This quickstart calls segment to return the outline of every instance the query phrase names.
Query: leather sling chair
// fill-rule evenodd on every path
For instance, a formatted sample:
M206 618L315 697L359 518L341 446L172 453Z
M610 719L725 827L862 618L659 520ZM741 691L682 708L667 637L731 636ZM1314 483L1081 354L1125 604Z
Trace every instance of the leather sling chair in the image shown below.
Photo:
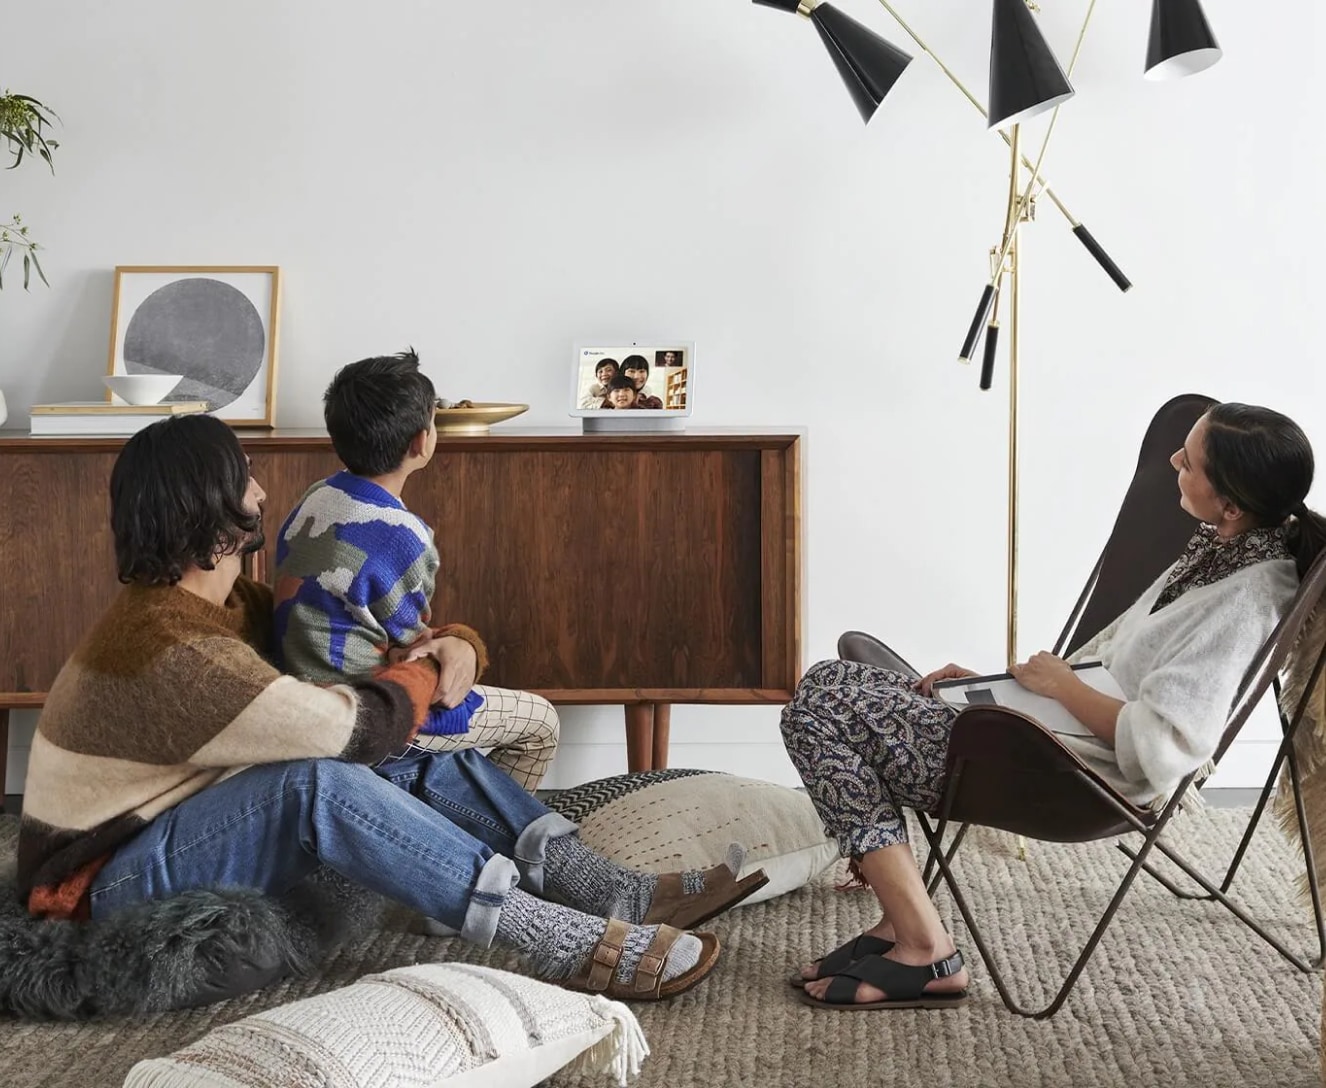
M1146 870L1177 896L1218 901L1298 968L1309 972L1326 960L1326 932L1292 742L1326 658L1323 648L1302 698L1290 714L1280 713L1283 740L1264 789L1221 887L1217 887L1159 838L1198 773L1186 777L1160 812L1134 806L1101 780L1049 732L1031 718L1011 710L985 707L964 709L955 720L948 754L946 790L936 810L917 816L931 849L925 872L932 895L941 879L947 884L1005 1005L1019 1015L1047 1019L1061 1008L1139 871ZM1133 862L1054 999L1039 1011L1022 1007L1011 995L959 887L950 865L969 825L989 826L1048 842L1084 842L1133 833L1143 836L1138 850L1119 844ZM1157 412L1144 437L1135 474L1105 547L1053 650L1066 657L1122 613L1181 553L1193 530L1193 521L1178 505L1174 473L1168 459L1213 399L1186 394L1170 401ZM1311 964L1293 953L1227 897L1229 889L1286 759L1299 824L1318 939L1318 956ZM1325 554L1303 580L1289 611L1249 666L1230 712L1215 758L1218 763L1267 689L1273 688L1279 706L1279 676L1294 641L1326 587ZM900 656L872 636L851 630L839 638L839 657L921 675ZM1154 847L1200 885L1204 894L1185 893L1145 861ZM950 823L958 827L946 850L941 843Z

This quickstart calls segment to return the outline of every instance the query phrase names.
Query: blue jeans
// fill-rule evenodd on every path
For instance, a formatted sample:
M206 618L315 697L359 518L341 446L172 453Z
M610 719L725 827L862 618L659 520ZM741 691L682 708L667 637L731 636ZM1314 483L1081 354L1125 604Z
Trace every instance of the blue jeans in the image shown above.
M404 904L459 931L463 937L486 947L492 941L500 908L510 888L519 882L528 892L541 893L544 850L549 839L574 832L577 826L535 800L475 749L416 754L379 769L327 759L258 765L208 787L159 816L112 855L90 889L92 918L100 919L127 905L201 888L242 887L279 895L324 864L354 882Z

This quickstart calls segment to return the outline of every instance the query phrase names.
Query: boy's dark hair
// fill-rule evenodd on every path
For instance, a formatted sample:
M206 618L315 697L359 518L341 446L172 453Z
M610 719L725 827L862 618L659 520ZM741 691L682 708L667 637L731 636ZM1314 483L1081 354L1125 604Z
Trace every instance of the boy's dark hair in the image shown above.
M594 372L596 376L599 370L603 369L605 366L609 366L613 369L614 375L620 373L620 365L616 360L609 357L605 357L597 362L594 367Z
M165 418L132 436L118 455L110 479L111 520L119 581L151 585L175 585L189 565L211 571L220 555L254 552L263 546L260 515L247 514L243 505L249 481L248 460L233 430L213 416L199 414Z
M628 389L634 393L636 390L635 383L622 372L618 372L606 385L605 390L605 394L617 389Z
M344 366L335 374L324 395L324 420L335 451L350 472L362 476L380 476L397 469L403 461L416 434L428 428L436 408L436 394L431 380L419 370L419 358L412 348L395 355L367 358Z

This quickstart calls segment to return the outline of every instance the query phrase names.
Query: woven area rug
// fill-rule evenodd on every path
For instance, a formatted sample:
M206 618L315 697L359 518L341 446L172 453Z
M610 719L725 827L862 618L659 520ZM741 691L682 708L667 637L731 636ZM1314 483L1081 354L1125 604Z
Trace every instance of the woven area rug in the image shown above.
M936 901L970 959L974 999L962 1010L828 1013L798 1004L784 978L797 960L825 950L874 921L869 893L836 891L830 880L767 903L735 910L713 926L724 942L724 959L706 984L666 1005L635 1005L652 1050L639 1088L752 1085L761 1088L1004 1086L1168 1088L1306 1088L1317 1085L1321 976L1300 974L1217 905L1180 902L1144 876L1132 891L1064 1010L1050 1021L1025 1021L1005 1011L945 892ZM134 1022L58 1025L0 1022L0 1085L10 1088L119 1085L134 1061L170 1053L218 1024L349 982L366 973L421 961L454 959L515 968L514 960L447 940L391 931L341 952L319 977L211 1008ZM1018 860L1015 839L998 833L973 832L959 855L958 868L1014 987L1028 1001L1047 1000L1045 980L1064 973L1125 868L1126 859L1108 843L1083 847L1030 843L1027 860ZM1304 951L1312 938L1310 913L1295 900L1296 854L1273 827L1260 831L1235 887L1255 916ZM1212 873L1230 856L1249 813L1237 809L1200 812L1176 819L1170 839ZM563 1077L549 1082L550 1088L600 1088L606 1080ZM12 849L15 820L0 821L0 849Z

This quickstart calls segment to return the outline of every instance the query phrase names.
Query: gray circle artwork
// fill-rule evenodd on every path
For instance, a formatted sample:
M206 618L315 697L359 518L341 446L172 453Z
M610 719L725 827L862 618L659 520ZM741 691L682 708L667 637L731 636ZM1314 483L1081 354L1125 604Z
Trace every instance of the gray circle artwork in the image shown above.
M253 382L265 358L265 336L260 315L247 297L233 286L214 279L192 278L173 282L154 291L134 311L126 331L123 354L127 374L183 374L184 380L172 391L169 401L206 399L214 411L231 403Z

